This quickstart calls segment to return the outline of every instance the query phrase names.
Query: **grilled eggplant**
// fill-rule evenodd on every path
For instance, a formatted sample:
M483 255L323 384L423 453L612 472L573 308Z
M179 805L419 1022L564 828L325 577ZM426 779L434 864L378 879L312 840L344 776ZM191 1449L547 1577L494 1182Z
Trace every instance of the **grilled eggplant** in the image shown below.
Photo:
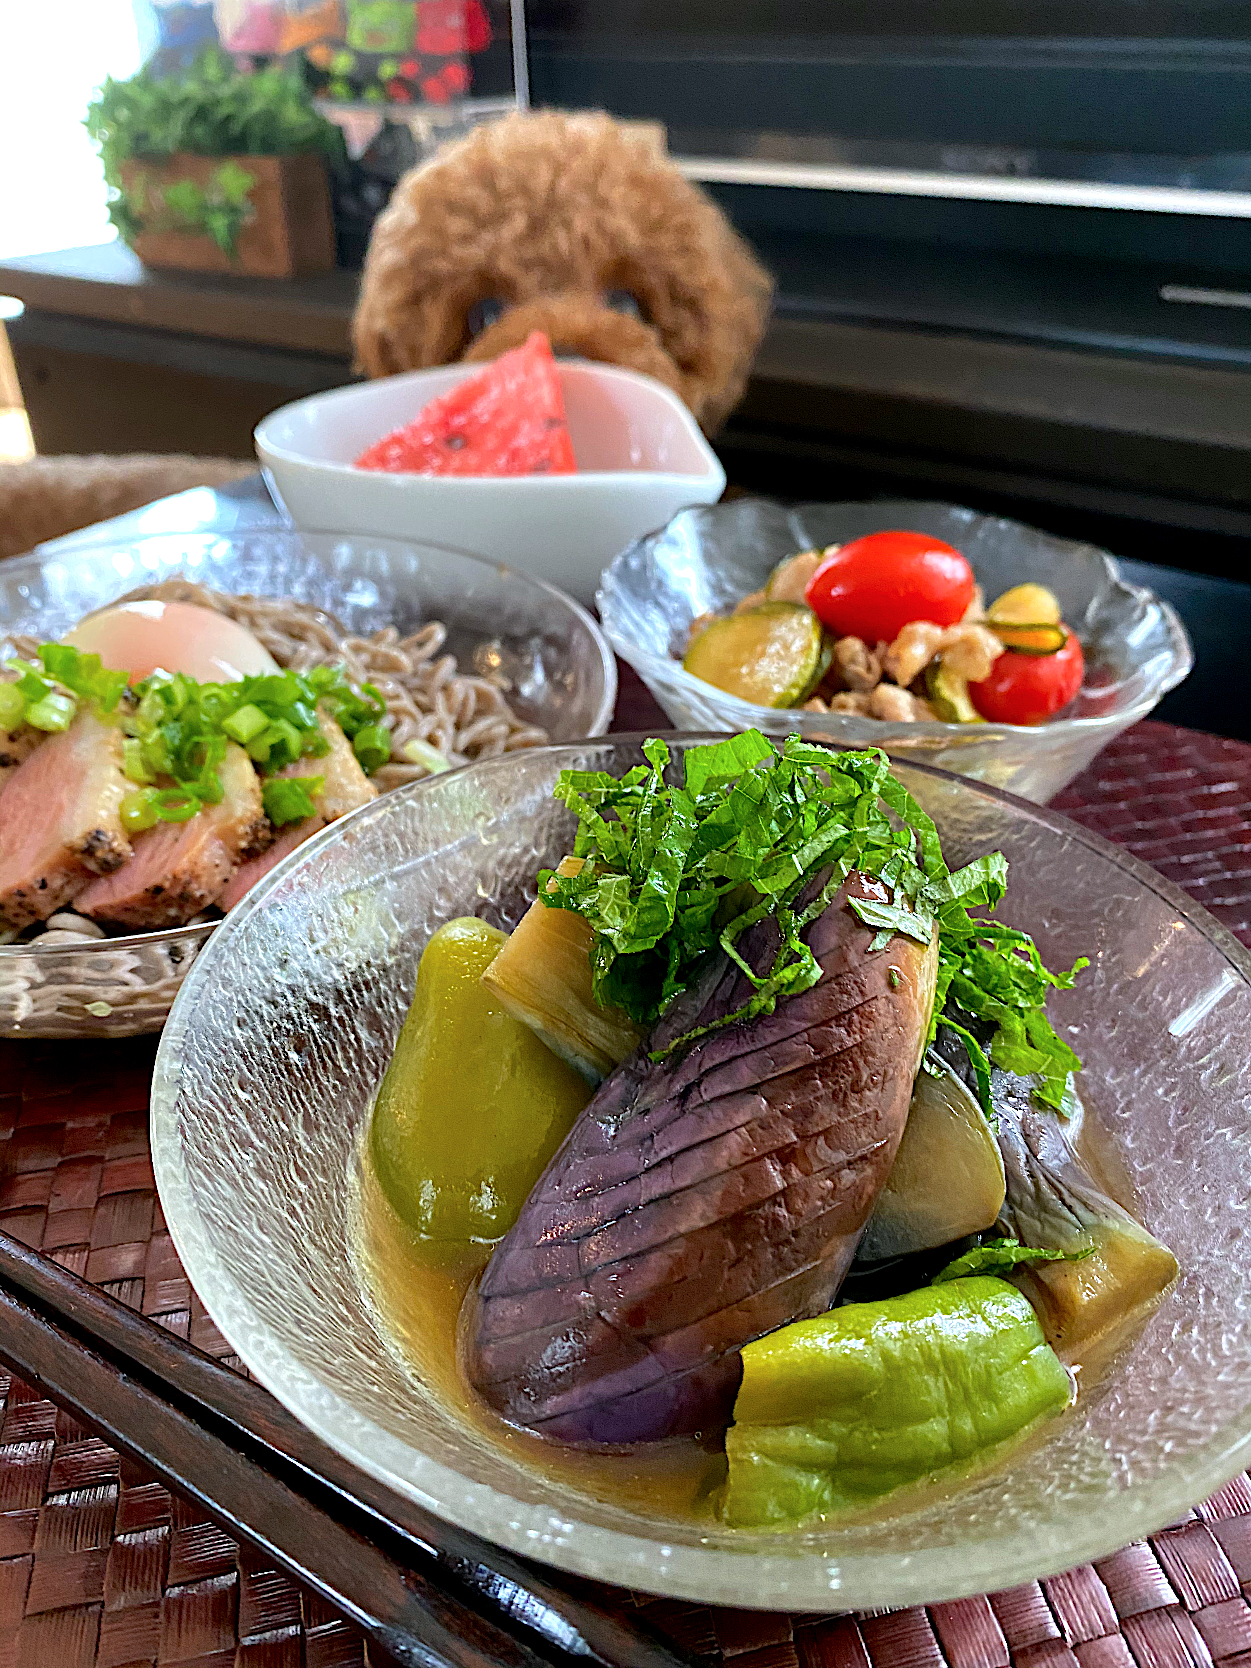
M937 950L900 937L872 953L872 934L847 906L847 894L886 900L890 894L877 882L854 874L804 934L824 973L813 988L780 1000L773 1014L733 1022L667 1054L674 1040L740 1009L753 993L746 976L719 954L698 984L673 1002L651 1038L600 1086L492 1258L463 1318L466 1374L479 1394L510 1421L565 1443L622 1444L717 1428L727 1423L741 1376L741 1346L789 1322L825 1310L841 1282L898 1149L932 1005ZM737 948L757 973L772 967L781 939L772 917L749 929Z

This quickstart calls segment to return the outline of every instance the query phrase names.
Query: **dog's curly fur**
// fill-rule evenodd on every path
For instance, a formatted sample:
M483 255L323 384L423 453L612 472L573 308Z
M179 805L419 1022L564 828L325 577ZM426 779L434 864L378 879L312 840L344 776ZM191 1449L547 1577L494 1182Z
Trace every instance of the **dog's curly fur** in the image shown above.
M354 325L358 366L372 377L464 359L489 360L542 328L557 349L647 372L675 389L710 433L739 401L768 317L772 282L711 199L684 178L647 137L601 114L542 112L514 115L481 127L402 178L373 230ZM504 314L474 339L466 319L472 305L489 297L505 303ZM629 291L639 302L639 318L611 310L604 297L614 290Z

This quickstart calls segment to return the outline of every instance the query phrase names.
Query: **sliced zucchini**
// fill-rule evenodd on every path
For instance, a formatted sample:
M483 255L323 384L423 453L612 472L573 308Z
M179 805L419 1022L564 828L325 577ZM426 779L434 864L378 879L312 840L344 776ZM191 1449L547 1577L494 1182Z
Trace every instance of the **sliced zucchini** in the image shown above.
M925 672L927 696L939 720L950 723L975 723L983 721L974 706L968 692L968 681L944 666L939 658L930 663Z
M987 622L994 627L1001 625L1015 625L1060 624L1061 608L1058 600L1049 589L1037 583L1024 583L1011 588L993 602L987 612Z
M712 685L755 705L773 708L791 707L805 700L820 681L830 661L821 623L805 605L780 601L766 601L743 612L713 621L693 640L682 662L686 671Z

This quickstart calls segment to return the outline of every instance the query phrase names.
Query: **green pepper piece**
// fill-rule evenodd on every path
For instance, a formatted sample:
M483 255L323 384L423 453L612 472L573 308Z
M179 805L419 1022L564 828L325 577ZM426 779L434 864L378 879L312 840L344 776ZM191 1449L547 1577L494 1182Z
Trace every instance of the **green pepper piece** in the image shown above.
M743 1348L743 1380L726 1440L729 1474L722 1502L724 1520L738 1527L785 1526L818 1513L843 1511L983 1453L1070 1402L1069 1374L1047 1344L1032 1306L1015 1287L994 1277L964 1278L876 1302L849 1305L790 1325Z
M432 936L421 959L414 1000L377 1099L370 1132L370 1152L380 1184L399 1216L423 1239L459 1242L491 1242L503 1236L592 1091L587 1083L496 1001L480 978L506 941L506 935L476 918L450 920Z

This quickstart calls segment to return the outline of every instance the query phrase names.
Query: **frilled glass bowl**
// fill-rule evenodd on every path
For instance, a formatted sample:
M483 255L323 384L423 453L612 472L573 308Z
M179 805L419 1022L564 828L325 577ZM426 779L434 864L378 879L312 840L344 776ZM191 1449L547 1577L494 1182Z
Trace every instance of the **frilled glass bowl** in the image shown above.
M1168 603L1120 579L1114 559L1094 546L1064 540L1022 524L946 504L904 500L806 505L791 509L766 500L746 498L681 512L661 530L630 545L606 569L596 603L612 647L636 669L676 727L739 730L752 724L774 735L795 731L844 746L882 746L896 758L910 757L1004 788L1042 804L1050 799L1120 732L1149 712L1192 669L1193 653L1182 623ZM943 539L965 553L988 600L1026 579L1042 583L1057 593L1065 618L1082 639L1087 661L1086 683L1066 716L1035 728L1000 724L893 723L839 714L819 714L755 707L687 673L680 664L693 620L707 612L728 612L741 597L760 589L772 568L788 554L840 543L889 527L915 529Z
M1251 1460L1251 1060L1251 959L1215 921L1148 868L1072 823L981 785L905 763L898 774L937 820L951 866L997 847L1012 866L1002 917L1033 932L1050 966L1092 957L1075 990L1054 995L1053 1021L1086 1059L1085 1093L1141 1217L1177 1252L1183 1274L1139 1339L1098 1388L1027 1447L955 1488L934 1488L867 1520L783 1533L737 1532L603 1503L503 1450L402 1360L356 1271L354 1186L359 1138L410 999L423 946L440 923L465 912L511 928L534 895L535 870L569 850L571 817L550 795L562 767L623 771L640 760L640 738L612 738L493 760L389 795L301 847L228 917L190 970L161 1041L152 1102L152 1151L163 1210L185 1268L213 1318L244 1362L293 1413L350 1461L438 1514L524 1554L606 1581L705 1602L823 1611L912 1604L1007 1587L1103 1555L1175 1518Z
M519 712L561 742L605 733L616 697L616 664L596 624L576 603L555 588L498 564L426 543L368 536L243 530L226 535L205 532L150 535L133 541L79 542L66 551L8 561L0 567L0 652L14 634L55 639L82 616L143 585L180 575L224 592L295 598L333 614L349 631L372 632L390 623L409 633L425 620L441 620L449 629L446 647L466 669L475 665L475 651L489 650L491 668L509 678L509 698ZM0 947L0 1037L123 1036L159 1029L187 970L216 925L211 922L166 931Z

